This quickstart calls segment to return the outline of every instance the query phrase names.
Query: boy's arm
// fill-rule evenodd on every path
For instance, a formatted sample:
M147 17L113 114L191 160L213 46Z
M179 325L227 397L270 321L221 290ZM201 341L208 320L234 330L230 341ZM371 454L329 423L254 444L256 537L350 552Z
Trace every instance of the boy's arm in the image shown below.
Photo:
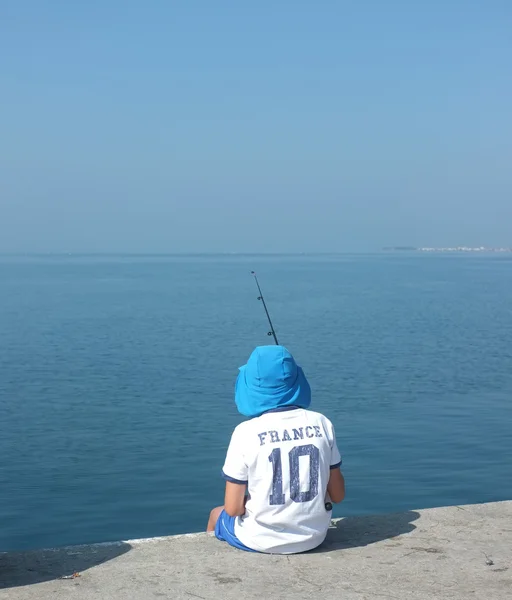
M335 468L332 468L330 472L330 476L327 488L327 490L329 497L332 502L337 503L342 502L345 497L345 481L339 467Z
M228 449L222 473L223 477L226 481L224 509L228 515L233 517L245 514L245 493L247 488L248 478L248 468L244 458L244 439L243 432L239 425L233 433L231 439Z
M335 432L331 422L329 423L331 431L331 446L330 469L330 475L327 488L327 492L329 497L332 502L337 503L342 502L345 497L345 481L340 469L342 461L337 444Z
M245 514L245 505L246 499L245 494L247 486L246 484L242 484L226 481L225 497L224 504L224 509L229 516L233 517L240 516Z

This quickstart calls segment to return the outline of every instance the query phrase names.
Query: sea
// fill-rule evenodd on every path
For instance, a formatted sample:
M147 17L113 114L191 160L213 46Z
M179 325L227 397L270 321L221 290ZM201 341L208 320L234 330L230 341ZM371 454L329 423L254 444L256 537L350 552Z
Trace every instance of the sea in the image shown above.
M512 255L420 254L397 252L359 255L2 256L0 264L0 551L143 538L204 530L210 508L223 502L222 464L233 428L243 420L234 403L234 384L238 371L256 345L273 343L251 271L255 269L280 343L291 351L305 371L313 391L312 408L327 415L335 426L347 488L347 500L335 507L334 516L359 515L512 499Z

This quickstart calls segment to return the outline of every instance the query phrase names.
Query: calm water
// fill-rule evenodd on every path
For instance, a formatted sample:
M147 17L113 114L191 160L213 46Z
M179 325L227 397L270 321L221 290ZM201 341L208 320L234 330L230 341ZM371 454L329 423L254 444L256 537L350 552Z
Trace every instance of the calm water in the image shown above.
M315 409L324 412L335 424L347 482L348 500L335 510L336 515L359 514L512 498L512 257L375 255L371 256L305 257L0 258L0 550L135 538L202 530L210 507L222 502L223 483L219 475L232 428L240 421L232 399L236 372L256 344L268 343L264 316L249 270L256 268L281 341L294 353L312 382Z

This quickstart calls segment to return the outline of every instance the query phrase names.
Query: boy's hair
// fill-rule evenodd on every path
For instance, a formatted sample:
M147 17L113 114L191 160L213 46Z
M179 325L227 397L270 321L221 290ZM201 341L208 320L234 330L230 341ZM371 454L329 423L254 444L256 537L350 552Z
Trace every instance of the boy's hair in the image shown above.
M301 408L308 408L311 402L311 389L302 369L295 361L292 355L285 347L278 345L259 346L252 353L246 365L240 367L235 388L235 401L239 412L247 417L253 418L273 409L290 406L295 406Z

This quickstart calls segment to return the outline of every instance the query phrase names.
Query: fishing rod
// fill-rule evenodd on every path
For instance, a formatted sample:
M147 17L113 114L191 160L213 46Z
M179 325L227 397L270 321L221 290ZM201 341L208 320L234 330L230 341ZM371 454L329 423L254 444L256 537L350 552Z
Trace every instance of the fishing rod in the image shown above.
M271 330L268 332L268 336L273 336L276 345L279 345L275 331L268 311L261 289L255 272L251 270L251 273L254 277L258 289L259 295L258 300L262 301L265 312L268 319Z

